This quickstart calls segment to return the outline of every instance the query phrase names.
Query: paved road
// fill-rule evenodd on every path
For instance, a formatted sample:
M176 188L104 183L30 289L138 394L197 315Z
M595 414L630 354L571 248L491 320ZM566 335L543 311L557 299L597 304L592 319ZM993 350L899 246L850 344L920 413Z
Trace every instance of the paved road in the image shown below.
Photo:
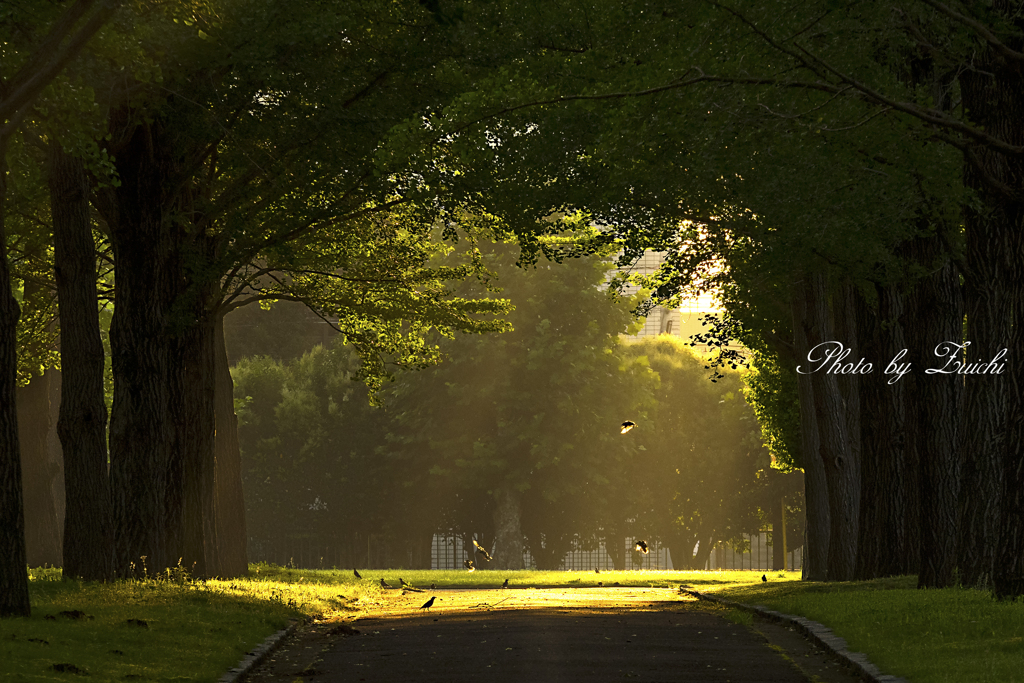
M431 613L417 609L426 599L421 593L394 598L380 617L361 619L346 625L321 624L296 637L246 680L257 683L300 679L317 683L349 682L451 681L480 676L489 682L545 683L556 681L672 681L718 683L807 683L808 679L793 663L793 657L770 646L763 636L691 601L670 589L603 589L569 590L439 591Z

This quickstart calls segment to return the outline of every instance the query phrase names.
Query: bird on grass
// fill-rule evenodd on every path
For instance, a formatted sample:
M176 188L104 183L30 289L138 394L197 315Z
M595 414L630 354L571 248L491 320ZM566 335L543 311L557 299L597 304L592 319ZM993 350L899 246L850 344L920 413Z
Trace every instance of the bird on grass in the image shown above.
M405 582L403 578L399 577L399 579L401 587L409 587L412 585Z
M645 555L649 553L648 544L643 540L637 540L635 544L635 550L641 552Z
M470 572L471 572L475 571L475 567L473 561L466 559L468 560L464 560L464 567Z
M356 578L358 579L362 579L362 577L356 568L353 571Z
M761 578L761 579L763 583L767 583L768 582L767 578L765 574L763 574Z
M621 429L620 433L624 434L628 432L636 426L636 423L629 420L625 420L621 425Z
M474 538L473 543L476 549L477 553L484 555L487 561L491 561L492 558L484 547L479 544Z
M393 588L389 584L388 585L382 576L380 579L380 584L381 588Z
M509 580L510 579L506 578L503 583L501 587L501 588L505 589L509 587Z
M595 568L594 572L600 574L600 570L599 568Z
M433 590L436 589L436 583L432 583L430 587L432 591Z
M422 605L420 609L428 609L433 606L436 596L432 596L427 602Z

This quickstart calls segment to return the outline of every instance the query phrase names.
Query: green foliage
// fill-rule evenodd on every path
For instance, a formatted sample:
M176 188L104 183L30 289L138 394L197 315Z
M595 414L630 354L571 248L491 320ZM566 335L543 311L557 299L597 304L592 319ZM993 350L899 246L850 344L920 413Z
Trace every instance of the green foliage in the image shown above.
M663 539L672 546L674 564L686 567L698 540L703 547L760 529L758 509L766 483L767 455L763 450L752 410L744 401L741 373L727 369L719 371L724 375L717 383L709 382L705 359L694 353L684 341L666 334L628 345L628 355L643 359L661 380L653 390L653 407L648 422L635 430L642 452L623 475L631 482L624 492L631 500L631 507L623 511L626 517L636 519L636 534Z
M772 466L786 472L801 467L799 403L797 393L795 372L790 366L783 364L777 356L754 351L751 361L752 370L745 377L745 397L753 409L761 432L762 440L772 457Z
M1024 605L1019 602L996 602L987 593L968 589L947 589L917 590L915 577L898 577L864 582L819 584L803 582L775 583L723 590L722 595L728 599L762 605L784 613L799 615L823 623L847 641L850 650L867 654L871 661L888 674L926 683L951 683L955 681L1022 681L1017 644L1024 635Z
M330 538L335 535L340 518L349 521L351 532L367 531L384 522L387 503L374 490L383 483L380 472L386 464L375 457L382 413L370 406L366 387L351 380L358 370L358 361L348 349L338 344L329 350L319 346L289 365L263 357L242 360L233 370L247 509L247 529L256 542L267 539L298 536Z
M758 506L766 507L768 455L761 447L754 415L744 402L740 373L729 370L718 383L709 383L705 363L680 340L667 336L626 346L618 338L629 323L630 301L612 301L606 289L607 263L588 258L516 269L514 252L501 246L483 257L503 295L517 306L508 318L515 330L498 335L462 335L438 342L445 362L415 373L402 373L380 392L383 409L367 408L365 392L350 382L359 365L344 347L318 348L290 364L260 357L242 360L234 370L251 531L256 538L305 537L338 544L338 537L394 533L406 545L440 530L488 535L492 529L495 491L508 484L519 491L522 529L539 567L556 567L567 550L592 547L603 537L613 546L628 534L673 544L681 567L699 539L705 546L759 528ZM628 435L619 434L619 424L629 418L640 425Z

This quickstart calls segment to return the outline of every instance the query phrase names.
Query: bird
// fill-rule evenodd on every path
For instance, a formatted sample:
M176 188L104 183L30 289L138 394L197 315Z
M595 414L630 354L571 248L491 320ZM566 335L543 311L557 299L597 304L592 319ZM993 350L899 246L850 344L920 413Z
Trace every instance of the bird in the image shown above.
M362 579L362 577L356 568L353 571L356 578L358 579Z
M767 583L768 582L767 578L765 574L763 574L761 578L761 579L763 583Z
M473 561L466 559L468 560L464 560L464 565L467 569L470 572L474 572L475 568Z
M636 426L635 422L629 420L625 420L621 425L621 434L624 434L628 432Z
M600 570L599 568L595 568L594 572L600 574Z
M400 585L403 587L408 587L412 585L405 582L403 578L399 577Z
M432 583L430 587L432 591L433 590L436 589L436 583Z
M492 558L484 547L479 544L474 538L473 543L476 549L476 552L483 555L489 562Z
M393 588L389 584L388 585L382 576L380 579L380 584L381 588Z
M637 540L635 544L635 550L643 553L644 554L649 554L648 544L643 540Z
M427 602L422 605L420 609L428 609L433 605L436 598L436 596L432 596Z
M510 579L506 578L503 583L501 587L502 588L504 589L509 587L509 580Z

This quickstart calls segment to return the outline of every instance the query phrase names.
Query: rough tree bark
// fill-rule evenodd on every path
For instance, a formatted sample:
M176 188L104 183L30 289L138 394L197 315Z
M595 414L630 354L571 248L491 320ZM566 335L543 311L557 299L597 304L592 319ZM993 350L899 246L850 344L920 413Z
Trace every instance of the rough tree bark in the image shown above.
M964 584L980 583L993 555L992 577L996 595L1001 598L1024 596L1024 436L1024 335L1021 313L1024 308L1024 198L1024 156L1004 154L980 144L966 143L964 183L974 191L985 211L965 211L968 246L965 277L969 331L983 361L987 353L997 353L1010 328L1006 371L998 377L969 377L964 502L960 516L965 525L959 557ZM1009 145L1024 147L1024 75L1017 61L1007 60L1000 50L990 47L977 54L972 68L959 74L963 106L971 123ZM989 11L1010 24L1019 21L1019 3L997 0ZM1024 39L1012 32L1002 39L1010 51L1024 51ZM999 538L993 538L994 500L999 504ZM971 453L980 438L992 438L994 445L985 445L980 453ZM1005 425L1000 425L1000 402L1005 395ZM999 445L999 431L1003 428L1006 436ZM993 450L998 447L998 459L993 462Z
M23 479L23 499L26 526L25 533L27 566L61 566L61 539L56 505L53 496L53 481L56 476L57 465L50 458L48 435L51 425L50 421L49 388L50 372L32 377L28 385L17 389L17 402L19 437Z
M54 258L61 326L62 393L57 429L63 450L65 466L65 495L64 576L91 580L109 580L113 578L113 535L106 441L107 413L104 392L104 353L100 333L96 286L97 277L96 258L89 214L89 183L83 163L53 144L50 151L49 180L54 236Z
M859 532L861 485L861 404L859 392L861 375L839 374L836 378L836 384L839 391L841 417L844 421L847 457L842 463L838 458L832 461L836 468L836 479L840 484L844 493L841 500L830 494L830 504L842 503L842 517L836 515L837 509L833 507L832 520L844 519L844 527L840 530L833 528L833 533L841 533L844 540L843 546L835 543L830 544L829 575L832 580L852 580L856 572L856 561ZM842 341L851 352L846 363L856 363L862 356L857 328L855 294L853 285L847 281L837 287L832 299L834 329L832 338Z
M115 534L115 572L120 576L165 570L185 561L183 518L184 500L180 445L174 420L180 416L175 392L181 385L172 309L180 287L181 269L174 227L165 209L173 200L165 195L165 188L173 187L167 142L161 138L161 122L131 123L131 111L115 113L112 133L119 143L115 157L120 185L105 192L99 204L110 228L118 279L110 336L114 382L114 398L110 421L110 473Z
M7 256L5 221L6 190L7 186L6 139L0 137L0 616L30 616L30 611L25 546L25 527L22 494L22 480L16 406L17 347L16 330L20 309L13 295Z
M496 491L496 505L494 513L495 544L493 568L505 570L516 570L523 569L523 536L520 520L520 494L510 482L503 482Z
M958 275L949 256L944 249L941 235L916 238L910 246L917 261L931 272L917 283L913 297L913 324L907 332L910 353L917 371L915 389L916 409L913 414L917 425L912 425L919 457L918 489L919 493L920 566L918 574L920 587L946 587L955 584L955 574L960 464L963 379L961 375L930 372L946 362L936 356L956 349L948 344L961 343L963 331L963 309Z
M820 442L815 407L814 391L811 374L797 374L800 417L802 466L805 474L806 536L803 558L802 578L806 580L825 581L827 576L831 524L828 487L826 480L824 464L819 456ZM794 345L798 364L806 363L807 355L810 349L808 329L810 324L808 306L811 291L809 276L795 286L792 298Z
M208 553L213 552L213 564L211 570L215 575L227 578L244 576L248 571L246 524L241 472L241 458L237 427L237 417L234 411L233 388L224 337L223 316L218 316L215 332L215 400L216 422L215 447L215 494L216 546L215 551L207 544Z
M907 479L905 450L905 399L906 377L897 381L884 374L885 368L876 366L874 372L862 377L861 429L862 439L861 464L861 503L856 578L866 579L907 573L906 507ZM906 348L902 327L899 321L903 311L903 296L897 285L877 286L877 311L873 310L863 298L859 301L858 322L861 332L861 350L865 357L887 364Z
M828 371L830 364L812 373L813 403L819 438L819 452L824 468L828 491L830 526L827 577L830 581L852 580L856 566L857 525L859 521L859 466L852 454L849 439L845 405L836 376ZM824 274L809 275L810 284L807 311L810 324L807 328L807 343L812 350L819 344L837 341L833 325L827 280ZM824 352L823 347L817 350L815 357L820 362ZM806 371L811 371L810 361L806 361ZM814 457L809 453L807 461Z

